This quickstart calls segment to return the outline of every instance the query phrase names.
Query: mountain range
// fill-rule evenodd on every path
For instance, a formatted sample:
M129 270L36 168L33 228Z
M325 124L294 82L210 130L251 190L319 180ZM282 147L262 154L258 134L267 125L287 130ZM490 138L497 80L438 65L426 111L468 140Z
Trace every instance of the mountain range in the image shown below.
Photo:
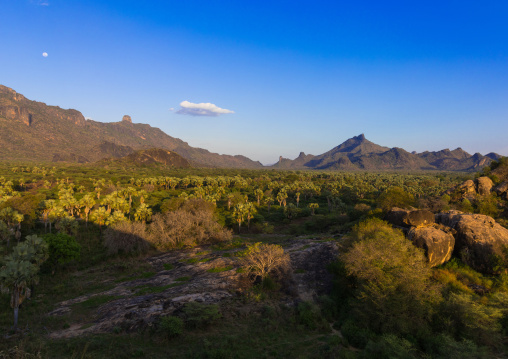
M271 167L281 169L306 169L329 170L428 170L455 171L476 171L488 165L493 160L500 159L500 154L490 153L484 156L478 153L471 155L460 148L451 151L447 149L434 152L426 151L421 153L409 152L397 147L391 148L380 146L368 140L362 134L348 140L327 152L317 156L301 153L296 159L292 160L280 157L278 162Z
M108 159L131 159L137 163L151 163L159 159L167 164L183 166L230 168L266 168L261 163L240 155L235 156L212 153L205 149L196 148L181 140L170 136L159 129L146 124L132 122L131 116L125 115L120 122L103 123L87 119L77 110L61 108L30 100L10 88L0 85L0 158L4 161L78 162L85 163ZM387 148L367 140L363 134L346 141L327 152L316 156L301 152L297 158L292 160L281 157L277 163L267 168L286 169L350 170L421 170L476 171L502 156L491 152L484 156L478 153L471 155L460 148L451 151L447 149L435 152L410 153L400 148ZM167 155L162 152L138 152L155 148L165 150ZM180 155L183 159L177 159L176 154Z

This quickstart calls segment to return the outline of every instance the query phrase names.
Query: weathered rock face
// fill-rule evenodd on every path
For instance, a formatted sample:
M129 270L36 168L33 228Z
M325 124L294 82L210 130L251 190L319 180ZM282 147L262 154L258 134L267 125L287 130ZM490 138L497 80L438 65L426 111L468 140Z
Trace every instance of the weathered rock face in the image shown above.
M424 249L430 266L433 267L440 265L446 262L451 258L455 244L455 239L452 233L452 230L447 227L436 225L432 226L422 227L414 227L409 230L408 235L408 239L411 240L416 247Z
M386 214L385 219L386 220L393 225L397 226L402 227L406 226L404 222L404 219L410 211L396 207L394 207Z
M457 187L461 194L465 195L466 196L472 194L476 194L476 188L475 184L473 180L468 180L461 184Z
M436 222L435 221L435 217L433 213L427 210L415 210L417 211L412 211L408 213L404 220L404 221L407 225L416 227L423 226L427 226L431 225Z
M427 226L432 225L435 221L435 217L433 213L427 210L417 210L411 211L398 208L393 208L387 213L386 220L389 222L397 226L406 227L412 227Z
M498 195L499 196L503 198L508 198L508 181L503 181L503 182L497 185L494 189L494 190Z
M128 115L124 115L122 119L123 123L124 122L132 123L132 120L130 116Z
M133 279L113 284L111 289L98 293L85 295L59 303L49 315L54 316L64 315L72 311L75 304L83 302L95 296L109 296L118 298L100 306L86 324L77 323L64 330L51 333L50 338L72 337L99 332L110 332L116 327L129 332L154 325L160 318L178 311L187 303L192 301L225 306L229 312L242 311L242 301L231 299L242 292L245 276L236 271L240 263L233 257L224 257L223 251L201 255L205 247L188 250L174 251L147 259L156 274L149 278ZM320 295L329 291L332 285L332 275L326 271L326 265L336 259L338 251L336 242L323 242L310 239L295 239L284 250L290 255L291 267L295 270L288 282L288 290L280 295L283 303L293 304L299 301L316 299ZM203 259L196 262L189 262L190 258ZM164 268L170 263L174 268L169 270ZM221 267L220 271L213 270Z
M493 181L488 177L484 176L476 179L477 189L478 194L483 196L488 195L491 193L492 188L494 185Z
M0 116L10 120L15 120L23 122L25 125L30 126L32 123L32 116L26 108L17 106L0 106Z
M494 256L504 256L504 250L508 244L508 230L500 225L491 217L485 215L475 214L464 214L455 211L446 213L442 213L438 215L438 221L443 224L455 229L457 233L456 238L455 252L460 255L463 261L478 271L486 273L492 273Z

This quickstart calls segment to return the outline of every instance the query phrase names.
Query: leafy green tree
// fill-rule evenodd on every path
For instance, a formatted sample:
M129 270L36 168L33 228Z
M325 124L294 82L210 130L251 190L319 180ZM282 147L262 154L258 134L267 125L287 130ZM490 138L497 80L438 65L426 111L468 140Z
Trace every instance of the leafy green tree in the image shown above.
M53 273L56 266L65 264L80 258L81 247L74 237L64 233L60 233L56 234L45 234L43 237L44 241L48 244L49 253L49 257L47 263L52 267Z
M297 214L299 210L293 203L289 203L284 209L284 212L286 216L289 220L293 219L293 217Z
M375 331L414 334L420 329L428 324L433 313L434 304L440 300L440 296L430 277L431 272L423 252L406 239L401 231L393 229L388 223L375 218L362 222L355 226L349 238L350 246L341 257L347 272L356 282L356 301L354 305L357 310L357 315Z
M403 188L396 186L389 188L379 196L378 201L378 206L385 211L387 211L394 207L406 208L414 204L414 196L403 189Z
M27 236L25 242L20 243L14 248L12 253L4 258L4 264L0 269L0 284L2 288L11 294L11 306L14 311L14 330L17 331L18 321L18 316L19 308L25 299L29 298L31 293L30 286L38 283L38 279L37 275L41 265L48 257L48 247L41 237L33 236Z

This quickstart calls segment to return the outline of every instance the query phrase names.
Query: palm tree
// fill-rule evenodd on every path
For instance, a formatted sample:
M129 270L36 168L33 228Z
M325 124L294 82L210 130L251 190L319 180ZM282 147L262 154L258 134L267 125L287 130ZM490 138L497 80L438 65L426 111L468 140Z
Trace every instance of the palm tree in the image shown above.
M260 204L261 197L262 199L264 194L263 192L260 188L257 188L254 192L255 195L257 199L257 201L258 207Z
M134 216L137 221L141 220L144 225L148 219L149 221L152 215L152 211L145 203L141 203L139 207L137 208L135 213Z
M104 207L99 207L99 208L92 212L92 216L91 217L92 221L93 221L99 225L101 233L102 231L102 225L104 225L110 215Z
M87 194L81 198L80 203L82 207L84 207L85 214L86 228L87 226L89 217L89 213L96 203L96 202L92 194L89 193Z
M315 209L319 208L319 204L317 203L311 203L310 202L309 207L311 210L311 215L313 216L315 213Z
M14 323L13 330L17 331L19 307L25 299L29 298L31 293L30 287L38 282L37 274L41 265L48 257L48 248L46 243L43 239L36 236L28 236L25 242L20 243L14 248L13 252L4 259L4 266L0 268L0 286L4 288L11 293L11 305L14 311Z
M257 211L255 206L250 202L249 202L245 204L246 217L248 222L248 229L250 232L250 221L254 216L254 215Z
M238 233L240 233L241 228L241 224L244 220L245 217L247 213L247 211L245 207L245 204L241 203L238 203L235 207L233 212L233 216L238 223Z

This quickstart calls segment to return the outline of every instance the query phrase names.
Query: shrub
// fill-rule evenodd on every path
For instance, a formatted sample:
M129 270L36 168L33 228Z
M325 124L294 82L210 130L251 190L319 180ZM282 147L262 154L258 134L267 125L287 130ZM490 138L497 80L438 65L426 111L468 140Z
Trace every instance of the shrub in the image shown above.
M411 194L406 192L400 187L395 186L389 188L383 193L378 197L378 206L385 211L387 211L394 207L406 208L414 204L414 196Z
M155 215L149 228L150 232L149 240L158 250L166 250L209 243L215 243L233 239L231 231L225 229L217 222L212 208L213 204L200 200L193 200L188 202L181 208L175 211Z
M358 326L354 321L349 319L344 322L341 327L341 332L344 337L348 340L348 343L357 348L363 348L366 346L370 339L374 338L375 334L366 328Z
M212 304L209 305L196 302L190 302L184 305L183 312L185 315L185 321L187 325L191 328L204 328L216 321L222 316L219 309L218 305Z
M392 334L385 334L377 342L370 341L365 348L365 352L363 353L367 358L390 359L407 359L416 358L417 350L412 343L405 339Z
M440 298L436 288L430 280L431 273L422 250L415 247L404 236L401 231L392 229L387 223L378 219L370 219L355 226L349 238L349 246L341 257L348 275L355 277L357 287L354 306L358 309L358 314L374 331L393 331L403 333L414 333L431 320L433 304Z
M297 312L298 322L303 325L307 328L311 330L315 330L319 328L321 329L327 327L328 325L327 321L323 317L321 313L320 308L316 305L310 302L300 302L297 308Z
M138 254L145 253L150 248L150 244L147 239L146 225L140 222L129 222L123 221L115 224L104 231L104 244L107 249L108 254L112 255L121 254Z
M242 265L248 269L249 273L253 274L255 279L257 275L263 280L269 275L273 278L281 278L290 272L290 259L289 254L284 253L284 249L280 245L264 244L259 242L249 246L248 246L241 260Z
M173 338L178 336L183 333L184 326L184 322L181 318L173 316L167 316L161 318L159 325L159 330L165 335L169 338Z
M451 335L457 338L464 338L472 340L477 343L485 345L493 345L501 341L500 332L502 328L500 321L503 317L503 309L485 305L474 300L471 295L462 293L451 293L447 300L442 302L436 317L437 323L441 328Z
M55 226L55 227L58 231L58 232L69 235L69 236L76 235L78 231L78 223L74 217L67 216L58 220Z
M47 263L54 269L57 265L61 265L79 259L81 251L81 247L74 237L64 233L60 233L56 234L45 234L43 237L44 241L48 244L49 250L49 257Z

